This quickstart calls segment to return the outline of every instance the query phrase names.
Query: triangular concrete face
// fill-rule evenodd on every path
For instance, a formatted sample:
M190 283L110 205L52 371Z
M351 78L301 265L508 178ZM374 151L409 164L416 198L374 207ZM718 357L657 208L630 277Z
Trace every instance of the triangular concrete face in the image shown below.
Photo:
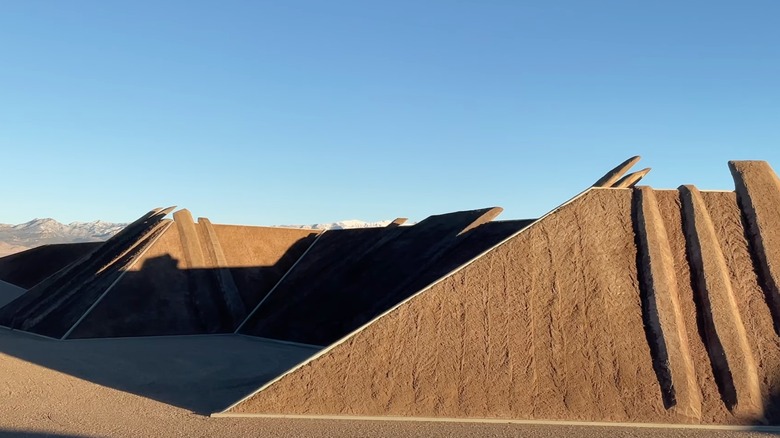
M272 287L315 239L318 231L264 227L216 225L203 218L196 224L187 209L174 213L175 222L164 218L174 208L153 210L89 253L50 276L0 309L0 325L60 339L185 334L224 333L233 332L247 314Z
M237 405L227 412L273 414L501 418L560 418L590 420L627 420L638 403L644 406L645 419L656 421L666 418L643 327L636 272L636 254L631 217L631 190L593 189L430 288L418 294Z
M243 334L315 345L328 345L390 308L453 269L528 225L529 221L490 222L501 212L501 208L487 208L432 216L412 226L330 231L324 233L319 240L247 320L239 332Z
M179 210L174 215L174 226L169 227L137 261L124 272L121 278L79 322L68 335L68 339L85 338L173 335L219 333L232 333L250 311L313 242L319 232L313 230L239 226L212 224L207 218L200 218L195 222L188 210Z
M780 419L770 396L780 385L780 360L773 320L751 261L752 248L746 238L734 192L702 192L691 202L681 192L593 188L425 290L414 295L234 405L219 415L282 415L382 417L534 419L619 422L752 424Z
M17 285L26 289L30 289L43 280L95 250L103 244L103 242L89 242L85 243L77 243L44 245L0 258L0 280Z
M0 309L0 324L10 328L23 330L55 338L64 338L68 332L99 299L106 289L110 287L121 275L122 271L134 262L169 225L169 221L164 218L173 208L152 210L125 228L93 251L42 281L18 298Z

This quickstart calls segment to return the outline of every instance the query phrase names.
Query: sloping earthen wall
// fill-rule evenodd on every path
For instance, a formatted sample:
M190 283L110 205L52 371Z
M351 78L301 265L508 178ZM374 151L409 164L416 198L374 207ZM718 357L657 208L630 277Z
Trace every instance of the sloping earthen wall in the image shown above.
M0 309L0 324L10 328L19 329L55 338L64 338L113 283L121 277L123 271L133 264L166 228L170 225L170 221L164 218L171 209L154 209L123 229L95 250L48 277L20 297Z
M409 301L232 409L236 413L264 413L499 418L533 418L626 421L630 420L661 421L667 418L644 330L636 269L636 253L631 217L631 190L593 190Z
M594 189L353 334L310 361L233 406L227 413L442 417L743 424L777 423L780 419L778 396L780 373L780 344L770 309L771 297L761 286L754 249L745 230L746 219L733 192L700 192L691 187L674 190ZM677 289L675 300L651 303L652 294ZM639 214L642 193L649 195L655 210ZM684 198L694 190L697 198ZM670 391L669 380L678 386Z
M45 245L0 258L0 280L28 289L34 286L46 278L52 275L69 264L88 254L100 246L104 242L89 242L87 243L59 244Z
M493 226L491 221L501 210L494 208L432 216L413 226L354 230L327 231L310 251L241 328L241 333L275 339L319 345L328 345L411 295L461 264L527 225L525 221L513 221Z
M174 219L179 223L190 223L186 230L190 253L189 259L182 237L182 227L171 227L122 278L72 332L68 338L114 337L156 335L176 335L232 332L247 314L236 312L254 307L313 241L317 231L261 227L211 225L216 238L210 237L205 225L209 221L201 218L198 223L191 222L191 217L177 212ZM215 257L216 252L222 253L218 261ZM226 287L232 280L232 286Z

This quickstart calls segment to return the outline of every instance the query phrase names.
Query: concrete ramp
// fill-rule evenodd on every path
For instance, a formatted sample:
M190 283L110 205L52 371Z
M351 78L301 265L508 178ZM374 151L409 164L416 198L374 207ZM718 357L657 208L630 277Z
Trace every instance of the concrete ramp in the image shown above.
M327 231L306 255L251 315L240 329L240 333L269 338L318 345L328 345L434 281L440 276L527 225L525 221L512 221L492 227L490 220L501 211L497 207L432 216L413 226Z
M705 192L688 185L675 190L593 188L499 244L430 287L409 296L341 338L314 357L234 404L220 415L274 415L496 419L715 424L780 424L780 339L775 331L773 268L769 242L780 224L774 220L772 202L780 193L771 169L751 178L741 165L733 163L738 192Z

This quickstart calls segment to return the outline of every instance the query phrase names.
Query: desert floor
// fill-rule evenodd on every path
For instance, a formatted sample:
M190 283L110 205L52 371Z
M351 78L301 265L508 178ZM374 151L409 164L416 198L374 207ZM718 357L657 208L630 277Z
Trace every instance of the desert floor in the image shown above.
M768 436L770 432L752 431L748 432L610 427L423 422L237 418L212 418L194 412L207 412L247 392L282 367L312 353L313 349L240 336L208 336L72 341L61 342L0 329L0 437L91 437L112 436L131 437L284 436L331 437L370 436L382 437L411 436L441 437L452 436L540 437L581 436L653 437L662 432L665 436L682 437Z

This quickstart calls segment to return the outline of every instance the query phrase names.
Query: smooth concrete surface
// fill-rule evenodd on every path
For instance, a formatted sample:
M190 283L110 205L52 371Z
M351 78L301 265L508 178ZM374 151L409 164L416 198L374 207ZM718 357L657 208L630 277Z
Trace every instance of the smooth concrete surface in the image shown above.
M205 335L69 340L53 340L0 328L0 353L8 355L105 386L139 395L203 414L219 410L317 352L317 347L293 344L239 335Z

